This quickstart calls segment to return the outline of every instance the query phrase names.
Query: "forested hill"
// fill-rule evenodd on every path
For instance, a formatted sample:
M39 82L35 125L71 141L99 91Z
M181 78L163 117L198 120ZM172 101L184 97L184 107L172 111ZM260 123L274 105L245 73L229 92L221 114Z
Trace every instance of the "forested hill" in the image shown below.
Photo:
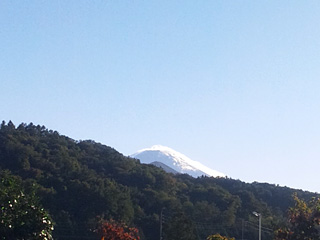
M262 223L264 228L263 239L272 239L272 230L284 224L286 210L293 204L292 195L296 191L301 199L309 199L317 194L268 184L261 184L257 183L249 184L234 179L204 177L195 179L187 175L174 175L166 173L159 168L151 165L140 164L138 160L126 157L110 147L91 141L77 141L41 126L30 124L21 124L17 127L11 122L7 123L2 122L0 130L0 171L9 170L11 174L22 179L26 189L35 188L42 204L49 212L55 223L54 239L97 239L94 229L101 219L113 219L124 222L139 229L142 239L159 239L160 212L163 214L163 232L165 240L186 239L204 239L210 234L219 233L231 237L251 239L256 238L258 233L256 227L258 220L251 212L256 211L262 214Z

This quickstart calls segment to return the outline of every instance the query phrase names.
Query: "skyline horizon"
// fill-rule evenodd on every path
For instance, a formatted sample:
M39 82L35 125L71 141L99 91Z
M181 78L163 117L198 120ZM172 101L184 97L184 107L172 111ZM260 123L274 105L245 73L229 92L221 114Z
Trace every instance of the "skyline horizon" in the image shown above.
M192 160L200 163L203 164L203 163L195 159L191 158L187 155L168 146L166 146L162 144L155 144L149 147L139 149L135 152L128 154L122 152L112 146L109 145L98 141L96 141L93 139L75 139L72 137L64 134L57 130L48 128L47 126L39 124L37 124L33 122L25 123L27 122L22 122L18 124L17 124L12 121L12 122L17 128L19 124L27 124L27 125L31 123L35 125L45 126L48 130L56 131L61 135L68 137L76 141L82 141L91 140L109 147L113 148L121 154L127 157L134 158L132 155L134 155L144 150L149 149L150 149L155 146L161 146L167 148L168 148L181 154ZM227 173L223 172L221 173L225 174L225 178L230 178L234 180L238 180L247 183L251 184L257 182L255 183L259 183L263 184L264 183L277 186L278 187L287 187L293 189L306 191L315 193L320 194L320 192L316 190L308 189L303 188L295 186L291 186L286 184L277 183L277 182L262 181L251 179L252 180L247 180L230 176ZM212 166L211 164L209 168L215 171L222 172L218 169L214 168L212 168L213 164ZM10 120L7 121L3 120L7 124ZM204 166L208 167L205 163Z
M180 0L172 1L90 1L78 0L41 2L33 0L26 2L0 0L0 75L2 80L0 84L0 116L15 123L30 122L46 126L74 139L90 139L112 147L127 156L140 149L157 144L168 146L205 165L247 182L266 182L320 192L320 184L316 179L320 165L320 111L320 29L320 2L315 0L303 2L297 0L287 1L201 1Z

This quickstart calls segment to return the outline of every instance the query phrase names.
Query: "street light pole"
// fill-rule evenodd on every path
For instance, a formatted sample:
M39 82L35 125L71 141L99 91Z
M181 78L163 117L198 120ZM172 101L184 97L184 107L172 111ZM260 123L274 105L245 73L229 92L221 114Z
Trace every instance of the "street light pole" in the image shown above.
M259 240L261 240L261 220L262 216L261 213L253 212L253 214L257 217L259 217Z
M261 240L261 217L262 217L260 213L259 215L259 240Z

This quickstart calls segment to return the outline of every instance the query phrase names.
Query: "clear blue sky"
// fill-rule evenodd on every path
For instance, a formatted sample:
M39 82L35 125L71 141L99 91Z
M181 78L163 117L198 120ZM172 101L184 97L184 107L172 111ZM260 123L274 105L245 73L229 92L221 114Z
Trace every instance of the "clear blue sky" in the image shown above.
M1 0L0 5L0 118L6 121L11 120L17 125L22 122L40 124L77 140L92 139L112 147L125 155L129 155L140 149L160 144L170 147L196 160L233 178L249 182L255 181L271 183L320 192L319 170L320 164L320 1L262 1L190 1L186 0L136 1L105 1L58 0L54 1L17 1Z

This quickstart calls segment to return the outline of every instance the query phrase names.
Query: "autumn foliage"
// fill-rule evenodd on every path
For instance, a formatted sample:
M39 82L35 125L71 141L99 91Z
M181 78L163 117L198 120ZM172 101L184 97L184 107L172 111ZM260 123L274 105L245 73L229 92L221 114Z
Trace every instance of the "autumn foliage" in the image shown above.
M213 234L215 235L211 235L207 237L207 240L235 240L234 238L230 238L223 236L222 236L219 234Z
M313 240L320 239L320 198L314 198L310 201L306 202L298 198L297 195L294 195L295 206L289 209L288 214L288 221L289 223L287 227L277 230L275 234L275 240Z
M140 240L138 229L135 228L131 228L122 223L119 223L113 220L109 220L111 221L104 222L100 228L99 229L99 235L101 236L101 240Z

